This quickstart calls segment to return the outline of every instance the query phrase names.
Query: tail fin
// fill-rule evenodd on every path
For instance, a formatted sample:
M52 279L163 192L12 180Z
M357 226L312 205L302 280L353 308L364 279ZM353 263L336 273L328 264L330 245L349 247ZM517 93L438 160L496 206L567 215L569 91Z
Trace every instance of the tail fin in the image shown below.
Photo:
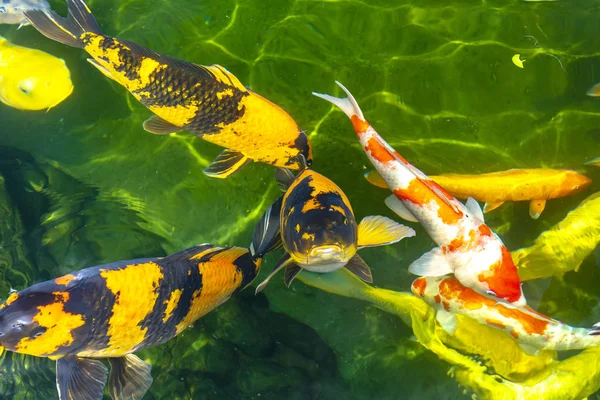
M336 84L341 87L346 94L348 98L337 98L329 95L313 92L312 94L323 99L328 101L332 103L341 109L350 118L355 115L359 118L364 121L365 120L362 112L358 104L353 96L347 88L336 80Z
M37 30L48 38L73 47L83 48L84 44L81 37L85 32L90 32L102 35L102 31L90 10L82 0L67 0L68 6L68 16L65 18L61 17L53 11L49 10L29 10L24 13L26 17Z

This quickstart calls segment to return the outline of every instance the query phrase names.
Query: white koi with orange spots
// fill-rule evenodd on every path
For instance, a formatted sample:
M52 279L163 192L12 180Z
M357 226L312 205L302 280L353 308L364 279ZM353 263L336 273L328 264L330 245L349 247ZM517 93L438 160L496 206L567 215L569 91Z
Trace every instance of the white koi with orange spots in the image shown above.
M462 314L491 327L503 330L512 336L527 353L534 354L541 349L555 350L559 351L580 349L600 345L600 336L595 336L598 332L594 329L589 329L572 327L561 322L539 313L527 306L521 307L486 297L462 285L455 277L422 277L415 280L411 288L414 295L422 298L438 311L438 320L444 329L452 335L454 326L454 314Z
M407 161L386 142L365 119L359 106L350 92L338 82L348 97L343 99L317 93L313 93L337 106L348 115L352 122L361 144L370 160L395 195L386 200L386 204L399 215L405 219L420 223L439 247L427 253L411 264L409 271L421 276L440 276L453 273L462 284L480 293L500 298L519 306L524 306L526 302L516 268L508 251L501 240L483 221L483 213L475 200L469 199L466 206Z

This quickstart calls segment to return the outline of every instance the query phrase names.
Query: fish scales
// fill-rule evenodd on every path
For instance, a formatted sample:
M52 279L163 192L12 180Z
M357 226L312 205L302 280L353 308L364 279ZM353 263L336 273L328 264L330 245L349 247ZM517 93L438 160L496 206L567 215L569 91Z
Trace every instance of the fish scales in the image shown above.
M204 134L215 133L221 130L220 124L224 126L233 123L244 115L244 107L239 102L250 93L227 82L221 81L205 67L197 66L197 69L185 68L158 54L153 57L147 49L140 49L136 45L110 37L89 32L83 34L84 49L110 73L111 77L127 88L134 96L158 116L190 132Z

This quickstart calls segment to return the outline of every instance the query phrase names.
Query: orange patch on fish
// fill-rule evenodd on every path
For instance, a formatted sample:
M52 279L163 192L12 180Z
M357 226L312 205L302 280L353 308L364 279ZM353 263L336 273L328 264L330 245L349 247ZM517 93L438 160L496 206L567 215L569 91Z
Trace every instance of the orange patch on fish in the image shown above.
M356 132L360 134L366 132L369 127L370 126L368 122L363 120L359 117L356 115L352 115L350 119Z
M447 247L447 251L452 252L453 252L459 249L465 245L464 239L461 235L460 237L453 239Z
M412 284L412 291L414 295L418 296L422 296L424 293L426 289L427 285L427 279L423 277L419 278L417 278Z
M492 319L485 319L485 322L489 325L497 328L504 329L506 328L506 325L499 321Z
M55 279L55 283L58 285L62 285L66 286L67 285L72 281L76 279L76 277L75 276L71 274L68 274L61 277Z
M516 339L519 339L519 335L520 336L515 330L511 330L510 332L511 336L512 336Z
M487 283L490 290L494 292L497 297L508 300L510 302L515 302L521 298L521 283L517 271L517 269L508 250L502 245L502 258L495 264L491 266L490 271L487 271L478 275L479 281Z
M434 297L434 299L438 304L441 303L441 296L438 294L437 293Z
M478 229L480 234L480 235L485 236L491 237L492 236L492 232L490 228L487 225L484 224L480 225Z
M400 199L409 201L420 206L423 206L433 201L438 207L437 215L446 224L452 225L458 223L463 216L463 213L454 209L446 200L441 198L426 184L420 180L415 178L410 183L406 189L400 189L394 190L394 194Z
M450 310L450 306L449 302L445 301L444 299L442 302L442 303L444 310L449 312Z
M454 299L458 301L465 310L475 310L483 308L484 306L497 312L501 315L507 318L519 321L528 334L543 334L547 328L550 321L548 318L537 313L533 315L521 309L508 307L492 299L482 295L464 286L456 279L456 278L452 277L444 280L439 284L439 291L443 298L448 299Z
M390 161L397 161L394 155L374 137L369 139L369 140L365 148L370 154L373 157L377 160L382 163L386 163Z

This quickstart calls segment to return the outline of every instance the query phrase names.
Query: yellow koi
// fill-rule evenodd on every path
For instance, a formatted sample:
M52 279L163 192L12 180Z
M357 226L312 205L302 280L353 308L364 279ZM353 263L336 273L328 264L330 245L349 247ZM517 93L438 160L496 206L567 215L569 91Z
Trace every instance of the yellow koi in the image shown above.
M591 184L591 179L572 170L544 169L512 169L505 171L470 175L449 173L429 177L456 197L463 199L471 197L478 201L486 203L483 209L484 213L495 209L507 201L530 201L530 216L536 220L545 208L547 200L578 194L584 190ZM365 174L366 179L372 184L379 187L387 188L385 182L375 170Z
M0 35L0 102L17 109L24 110L47 110L56 106L68 97L73 92L73 86L70 76L70 72L63 60L42 51L14 45Z
M234 75L220 65L202 66L163 55L134 43L104 35L90 10L82 0L67 0L69 15L65 19L50 10L31 10L24 13L34 27L47 37L73 47L83 48L92 58L87 60L106 76L122 85L138 100L155 114L144 123L144 128L151 133L168 134L184 130L191 132L207 141L226 148L204 172L211 177L226 178L252 160L292 169L300 168L298 156L302 155L310 166L312 159L312 151L308 137L297 125L290 115L270 101L244 87Z

